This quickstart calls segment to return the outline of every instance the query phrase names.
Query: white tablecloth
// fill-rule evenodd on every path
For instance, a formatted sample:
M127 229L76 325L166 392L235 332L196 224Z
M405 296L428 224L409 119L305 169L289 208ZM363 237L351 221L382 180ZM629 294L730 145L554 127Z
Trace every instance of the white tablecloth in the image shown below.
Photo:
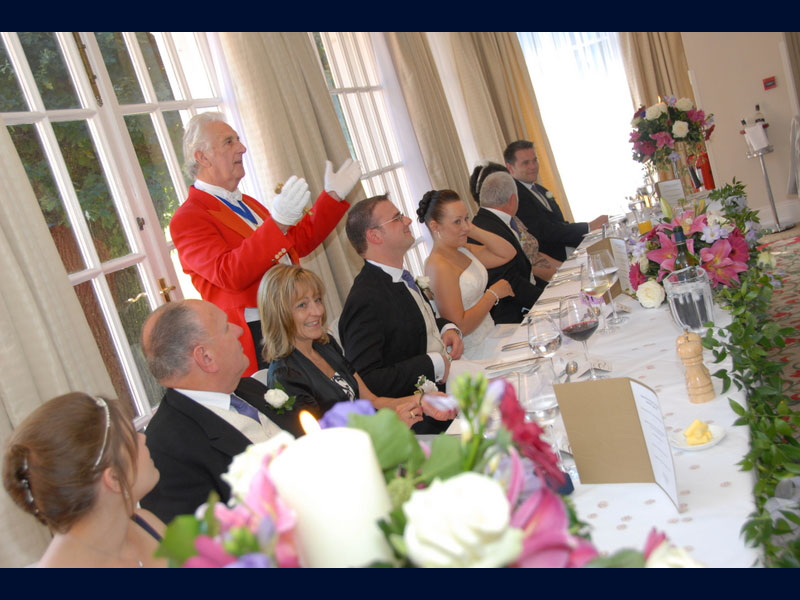
M750 447L747 427L733 426L736 416L728 404L729 397L744 405L744 395L733 389L721 396L721 380L713 379L718 396L709 403L691 404L685 388L684 368L676 352L675 342L681 331L673 324L667 303L656 309L644 309L633 299L621 295L616 301L630 307L629 321L609 335L595 334L588 343L591 356L612 361L611 377L631 377L657 391L667 432L683 430L696 418L725 428L726 437L717 446L697 451L673 451L681 512L656 484L629 484L577 485L572 496L580 518L592 526L592 540L599 551L610 553L622 548L642 549L650 529L654 527L665 532L672 542L687 549L693 557L711 567L750 567L759 561L759 549L747 547L740 533L742 526L755 507L752 493L754 473L741 471L737 465ZM482 365L531 355L529 350L500 352L502 345L526 339L525 327L513 325L497 325L492 335L485 342L482 355L488 360L477 363ZM568 359L583 360L583 345L565 337L556 359L559 364ZM572 285L567 284L553 288L545 297L570 293ZM729 361L714 366L710 353L706 352L705 363L712 373L721 366L730 369ZM476 363L460 365L455 361L453 373L474 369ZM718 323L727 316L716 307Z

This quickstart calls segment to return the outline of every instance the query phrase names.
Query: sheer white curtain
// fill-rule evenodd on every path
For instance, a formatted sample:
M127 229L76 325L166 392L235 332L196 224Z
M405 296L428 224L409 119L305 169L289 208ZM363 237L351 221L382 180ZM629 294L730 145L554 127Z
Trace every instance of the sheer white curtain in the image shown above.
M634 110L626 77L617 32L518 32L519 38L539 105L543 121L575 220L588 221L601 214L618 214L627 210L626 196L634 195L637 187L643 185L643 168L631 158L631 145L628 140Z

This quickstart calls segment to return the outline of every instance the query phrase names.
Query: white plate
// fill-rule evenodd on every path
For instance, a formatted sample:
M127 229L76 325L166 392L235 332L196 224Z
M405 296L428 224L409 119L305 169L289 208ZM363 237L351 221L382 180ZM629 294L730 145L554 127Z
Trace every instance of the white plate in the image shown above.
M690 445L686 442L686 438L683 433L685 428L677 431L671 432L669 436L670 442L672 446L678 449L686 451L695 451L704 450L714 446L720 442L725 436L725 429L717 425L711 424L707 426L712 435L712 439L707 443L696 445Z

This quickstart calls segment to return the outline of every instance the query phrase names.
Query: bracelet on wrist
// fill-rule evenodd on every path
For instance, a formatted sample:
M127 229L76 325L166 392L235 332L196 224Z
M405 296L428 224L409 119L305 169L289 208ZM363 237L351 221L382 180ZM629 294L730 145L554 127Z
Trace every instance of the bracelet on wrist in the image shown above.
M495 307L499 303L500 299L497 293L492 290L493 289L487 288L487 290L485 291L489 292L495 296L495 300L494 305Z

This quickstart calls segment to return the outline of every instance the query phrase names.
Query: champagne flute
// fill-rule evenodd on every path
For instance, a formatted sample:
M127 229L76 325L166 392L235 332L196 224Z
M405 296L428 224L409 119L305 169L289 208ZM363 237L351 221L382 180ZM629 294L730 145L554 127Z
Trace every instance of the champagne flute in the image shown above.
M587 340L596 330L598 326L598 319L591 307L589 300L582 294L564 297L560 300L559 313L560 326L563 334L572 339L582 342L587 360L590 367L590 379L594 380L606 378L595 373L588 350Z
M561 332L558 326L549 315L543 314L536 314L530 316L527 321L527 327L528 341L530 348L534 355L549 358L549 359L554 378L556 373L553 361L553 357L561 346L562 341Z

